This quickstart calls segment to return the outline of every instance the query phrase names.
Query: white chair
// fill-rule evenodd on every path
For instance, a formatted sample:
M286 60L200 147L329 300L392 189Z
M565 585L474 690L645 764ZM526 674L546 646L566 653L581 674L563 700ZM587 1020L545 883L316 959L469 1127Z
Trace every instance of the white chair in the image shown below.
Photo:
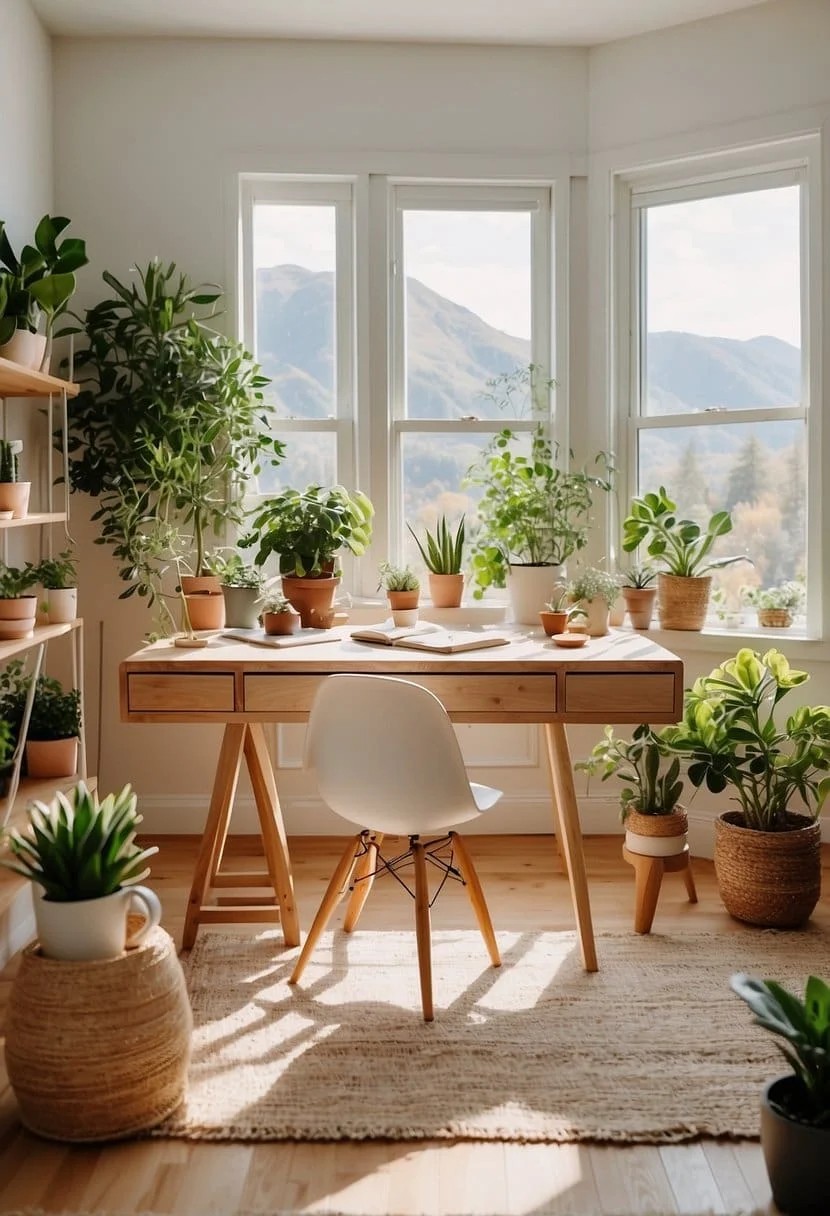
M348 889L352 891L344 923L346 932L354 930L376 873L393 873L414 898L421 995L424 1020L433 1021L428 865L438 868L442 882L451 877L464 883L493 965L500 966L500 955L480 882L464 842L449 826L473 820L496 804L503 791L470 782L451 721L438 697L415 683L393 677L357 674L337 674L326 677L316 694L308 723L305 764L315 769L321 797L333 811L352 823L373 825L350 839L321 902L289 982L297 984L336 907ZM399 856L384 859L379 848L384 835L408 836L410 846ZM400 870L411 863L414 869L414 892L400 878ZM440 839L421 839L441 832Z

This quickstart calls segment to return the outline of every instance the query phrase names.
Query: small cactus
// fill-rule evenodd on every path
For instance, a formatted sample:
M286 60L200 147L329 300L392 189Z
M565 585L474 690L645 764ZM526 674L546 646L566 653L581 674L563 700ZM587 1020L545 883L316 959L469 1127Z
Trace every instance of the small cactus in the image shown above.
M0 482L5 483L17 482L19 470L17 452L15 451L11 442L6 440L0 440Z

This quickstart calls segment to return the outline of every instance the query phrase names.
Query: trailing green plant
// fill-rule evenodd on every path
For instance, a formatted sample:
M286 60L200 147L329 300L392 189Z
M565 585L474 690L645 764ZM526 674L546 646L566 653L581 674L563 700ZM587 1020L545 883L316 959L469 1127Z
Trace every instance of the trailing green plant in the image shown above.
M420 590L420 579L409 566L396 566L388 562L384 562L379 565L380 582L379 587L383 587L387 592L402 592Z
M760 980L741 973L731 976L730 987L752 1010L754 1023L786 1042L775 1043L797 1077L797 1087L787 1093L788 1105L769 1102L784 1118L795 1119L822 1128L830 1128L830 987L821 979L812 975L807 978L803 1001L773 980Z
M54 322L66 309L76 289L75 271L88 263L84 241L77 238L58 239L71 222L65 217L44 215L35 229L33 245L25 245L18 257L14 252L5 229L5 223L0 220L0 345L10 341L16 329L37 332L41 314L45 315L47 340L51 339Z
M264 578L261 570L250 564L246 563L240 554L236 552L232 552L226 555L219 551L208 556L206 560L207 569L219 579L222 587L240 588L261 591L264 583Z
M740 561L748 561L747 556L713 557L710 552L716 540L732 531L732 518L726 510L714 513L704 527L694 521L678 518L676 505L668 496L665 488L661 486L657 493L649 493L632 499L629 513L623 522L623 550L630 553L645 542L648 555L657 559L669 574L681 577L701 577L716 569L720 569Z
M623 587L642 590L651 587L657 577L657 570L647 564L633 566L622 572Z
M105 897L122 887L140 882L150 873L146 861L159 850L156 846L141 848L136 842L136 830L143 817L136 812L137 798L128 784L117 794L110 793L102 801L81 782L68 793L58 792L50 804L37 800L28 811L29 827L24 831L12 830L7 836L13 859L0 861L7 868L42 886L46 899L58 902L68 902Z
M19 479L19 459L14 441L0 440L0 483L16 483Z
M288 489L261 502L251 521L251 532L239 541L241 547L258 546L254 561L261 568L273 554L278 556L279 574L302 577L318 577L334 573L339 552L345 547L356 556L362 556L371 540L374 509L368 497L359 490L349 491L341 485L326 487L310 485L303 490Z
M40 580L40 567L29 562L22 567L10 566L0 560L0 599L15 599L23 596Z
M594 567L587 567L580 571L568 585L568 593L571 599L586 602L598 599L603 601L610 607L618 597L622 584L620 575Z
M407 526L415 541L422 558L429 572L440 575L449 575L462 573L463 553L465 538L465 516L462 516L454 532L450 529L445 515L441 516L434 531L425 528L424 541L420 540L409 524Z
M261 392L269 381L241 344L209 327L218 313L221 289L211 286L193 287L186 275L155 260L137 273L137 282L126 285L106 271L102 277L115 294L87 311L79 326L61 331L80 334L85 343L75 354L76 375L82 386L70 415L69 476L71 487L99 499L93 518L100 527L99 543L109 546L119 564L119 575L129 585L120 598L138 594L154 602L176 557L189 557L194 574L204 574L207 554L229 525L239 525L244 517L243 490L265 465L278 465L284 445L270 434L273 412ZM162 627L172 629L169 611Z
M612 453L601 451L592 462L597 472L560 466L561 449L548 436L549 393L555 382L544 378L539 367L532 365L489 382L497 391L489 396L500 406L509 407L517 390L527 384L533 412L539 421L530 432L507 427L496 433L466 474L463 484L483 490L478 505L478 526L474 535L470 563L475 583L474 598L481 599L488 587L505 587L509 564L560 565L586 545L595 490L611 491L614 472Z
M803 582L792 580L766 588L747 588L744 592L744 598L747 603L761 610L783 610L796 613L803 609L806 598L806 589Z
M576 763L575 768L591 775L599 775L603 781L613 776L627 783L620 793L621 819L624 823L632 809L644 815L669 815L677 811L683 788L679 758L670 756L661 733L656 732L647 724L640 724L635 729L630 740L616 736L611 725L605 725L603 737L594 747L588 760Z
M55 557L43 559L38 567L38 580L46 590L55 590L77 587L77 559L71 550L67 549Z
M704 785L716 795L730 786L742 813L744 827L771 833L791 827L788 817L790 802L799 798L806 816L817 818L830 791L830 706L798 706L782 725L776 721L775 710L786 695L809 680L808 672L792 669L784 654L772 648L763 655L749 648L741 648L736 655L686 689L682 722L664 729L661 736L669 748L687 760L689 781L697 788Z

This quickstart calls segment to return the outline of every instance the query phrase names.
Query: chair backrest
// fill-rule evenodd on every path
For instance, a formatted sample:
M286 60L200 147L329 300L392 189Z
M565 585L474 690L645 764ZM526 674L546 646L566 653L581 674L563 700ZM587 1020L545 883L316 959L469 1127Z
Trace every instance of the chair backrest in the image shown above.
M326 677L316 694L310 715L306 745L306 765L315 768L320 795L332 810L354 824L387 833L406 835L439 832L477 816L479 811L471 791L461 751L451 722L441 702L428 690L412 682L392 677L357 674L336 674Z

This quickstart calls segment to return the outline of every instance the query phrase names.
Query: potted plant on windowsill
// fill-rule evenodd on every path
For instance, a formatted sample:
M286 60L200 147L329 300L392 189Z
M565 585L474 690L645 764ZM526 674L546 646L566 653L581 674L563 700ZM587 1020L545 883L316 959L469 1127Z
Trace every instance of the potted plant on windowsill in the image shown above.
M630 553L645 543L647 553L666 567L658 572L658 615L661 628L700 631L705 623L711 586L711 571L750 559L742 555L715 558L711 553L715 541L732 530L732 521L728 511L715 512L704 527L694 521L678 518L676 506L662 485L657 492L632 499L629 513L623 523L623 550Z
M817 820L830 789L830 708L825 705L798 707L783 724L776 721L775 710L784 697L809 679L808 673L792 669L784 655L774 648L763 655L743 647L736 656L697 680L686 693L682 722L664 729L661 736L669 748L687 760L690 783L719 795L729 788L739 809L722 813L715 821L714 867L722 899L729 913L739 920L768 927L795 928L807 921L819 899L821 884L820 826Z
M587 543L594 492L610 490L614 471L611 454L601 451L592 462L597 471L564 467L564 454L550 439L546 425L552 381L541 378L540 369L534 365L504 378L504 395L508 397L516 376L529 380L533 409L540 420L530 433L507 427L496 434L467 473L464 484L482 489L478 509L479 525L474 536L470 562L475 585L474 598L481 599L488 588L509 586L513 616L518 623L536 624L541 609L564 574L564 562ZM573 462L573 452L566 453L568 460Z
M794 615L802 611L807 597L803 582L792 580L767 588L750 588L745 591L744 599L757 610L758 622L761 627L786 629L792 627Z
M763 1092L761 1104L761 1146L776 1207L792 1216L819 1216L830 1210L830 1172L826 1166L830 1149L830 987L815 975L807 978L803 1001L772 980L761 980L738 973L730 979L732 990L748 1004L756 1024L785 1041L776 1044L793 1071L768 1082Z
M411 527L407 525L428 571L430 595L434 607L459 607L462 600L465 580L462 568L465 537L465 516L461 518L454 532L447 523L446 516L442 515L433 532L426 528L423 542L419 539Z
M602 636L608 633L609 610L619 594L621 583L619 575L594 567L585 567L568 585L568 594L572 602L580 604L583 608L586 618L586 632L591 636Z
M0 640L21 639L33 636L37 607L37 596L28 593L39 581L39 567L27 562L24 567L8 566L0 560Z
M361 557L370 543L374 510L368 497L359 490L351 491L340 485L329 487L310 485L303 490L287 489L261 502L251 521L251 532L239 541L241 547L258 546L253 561L262 568L272 555L277 555L283 593L300 614L302 627L329 628L332 622L334 597L340 580L338 564L339 554L344 548Z
M647 564L633 566L623 573L622 595L632 628L637 629L648 629L651 624L657 591L656 585L657 571Z
M28 514L31 486L31 482L19 480L19 452L22 448L22 442L18 440L4 440L0 441L0 510L5 518L24 519Z
M77 618L77 560L71 550L65 550L56 557L43 559L38 568L39 581L45 593L45 597L41 607L46 614L50 624L72 623Z
M385 590L394 622L396 626L413 625L417 621L420 593L420 581L415 573L407 566L395 566L388 562L384 562L379 565L380 584Z

